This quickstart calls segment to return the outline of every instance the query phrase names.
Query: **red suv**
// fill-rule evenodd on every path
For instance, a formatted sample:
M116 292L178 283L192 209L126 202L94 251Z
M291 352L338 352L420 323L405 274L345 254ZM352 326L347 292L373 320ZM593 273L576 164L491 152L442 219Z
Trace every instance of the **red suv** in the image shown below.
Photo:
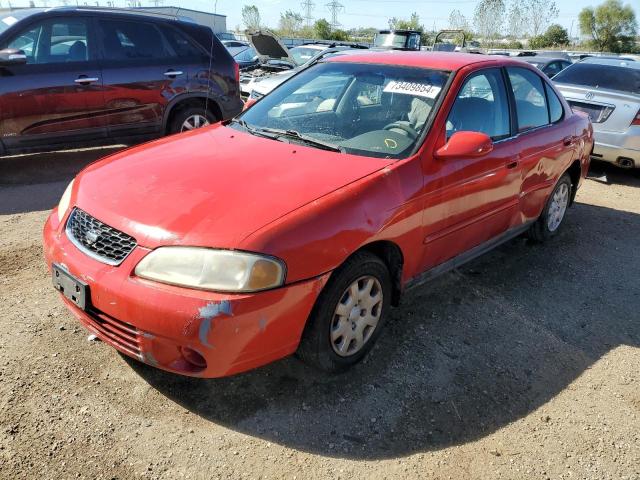
M242 109L237 65L209 28L168 16L143 14L133 11L84 7L31 9L0 13L0 154L106 144L129 143L195 128L235 116Z
M363 358L381 332L390 306L397 305L403 292L463 263L524 232L539 242L556 235L587 170L594 137L587 116L573 113L543 73L517 60L459 53L392 52L337 56L304 70L255 103L235 120L125 151L88 167L72 182L46 223L44 234L45 252L55 285L67 306L90 331L122 352L163 369L187 375L214 377L237 373L297 352L305 360L330 372L345 369Z

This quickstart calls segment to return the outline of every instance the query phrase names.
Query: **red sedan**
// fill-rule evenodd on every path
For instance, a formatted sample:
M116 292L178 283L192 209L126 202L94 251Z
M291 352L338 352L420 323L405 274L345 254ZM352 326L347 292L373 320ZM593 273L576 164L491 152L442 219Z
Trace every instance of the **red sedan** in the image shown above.
M304 70L258 101L234 120L127 150L89 166L72 182L46 223L44 234L45 253L55 284L67 306L90 331L126 355L174 373L213 378L243 372L296 352L306 361L330 372L345 369L363 358L381 332L390 306L398 304L403 291L467 261L524 232L539 242L556 234L588 169L593 140L589 119L572 111L547 78L533 67L505 58L450 53L392 52L341 56Z

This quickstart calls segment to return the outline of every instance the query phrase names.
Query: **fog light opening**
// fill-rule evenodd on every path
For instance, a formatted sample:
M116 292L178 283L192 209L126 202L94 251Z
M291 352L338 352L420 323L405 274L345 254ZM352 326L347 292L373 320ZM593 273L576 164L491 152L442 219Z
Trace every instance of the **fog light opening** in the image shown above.
M185 361L190 365L198 370L206 369L207 365L205 358L199 353L193 349L186 347L180 347L180 352Z

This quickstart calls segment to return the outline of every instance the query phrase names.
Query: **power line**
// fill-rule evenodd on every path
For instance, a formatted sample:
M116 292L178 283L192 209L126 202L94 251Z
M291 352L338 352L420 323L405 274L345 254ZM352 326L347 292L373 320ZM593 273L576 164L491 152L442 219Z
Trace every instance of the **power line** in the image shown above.
M312 23L313 19L312 12L315 6L315 4L311 1L313 0L304 0L301 5L304 10L305 14L305 18L307 27L310 27Z
M330 24L332 29L335 30L341 25L338 20L338 13L344 11L345 7L340 3L334 0L329 3L325 5L331 13L332 22L331 20Z

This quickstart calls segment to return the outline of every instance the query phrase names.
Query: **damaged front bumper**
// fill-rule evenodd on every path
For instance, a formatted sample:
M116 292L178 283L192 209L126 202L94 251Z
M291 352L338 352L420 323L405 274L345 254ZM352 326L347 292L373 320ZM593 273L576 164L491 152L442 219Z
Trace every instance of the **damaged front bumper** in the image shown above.
M44 246L46 260L50 269L53 262L62 265L70 274L86 283L89 289L89 301L84 311L62 296L68 308L89 331L124 354L164 370L186 375L202 377L220 377L234 374L261 366L293 353L297 348L304 326L319 293L328 279L329 274L273 290L252 294L222 294L166 285L140 279L133 274L136 265L150 250L137 246L118 267L106 265L83 254L69 240L60 225L55 210L47 221L44 231Z

